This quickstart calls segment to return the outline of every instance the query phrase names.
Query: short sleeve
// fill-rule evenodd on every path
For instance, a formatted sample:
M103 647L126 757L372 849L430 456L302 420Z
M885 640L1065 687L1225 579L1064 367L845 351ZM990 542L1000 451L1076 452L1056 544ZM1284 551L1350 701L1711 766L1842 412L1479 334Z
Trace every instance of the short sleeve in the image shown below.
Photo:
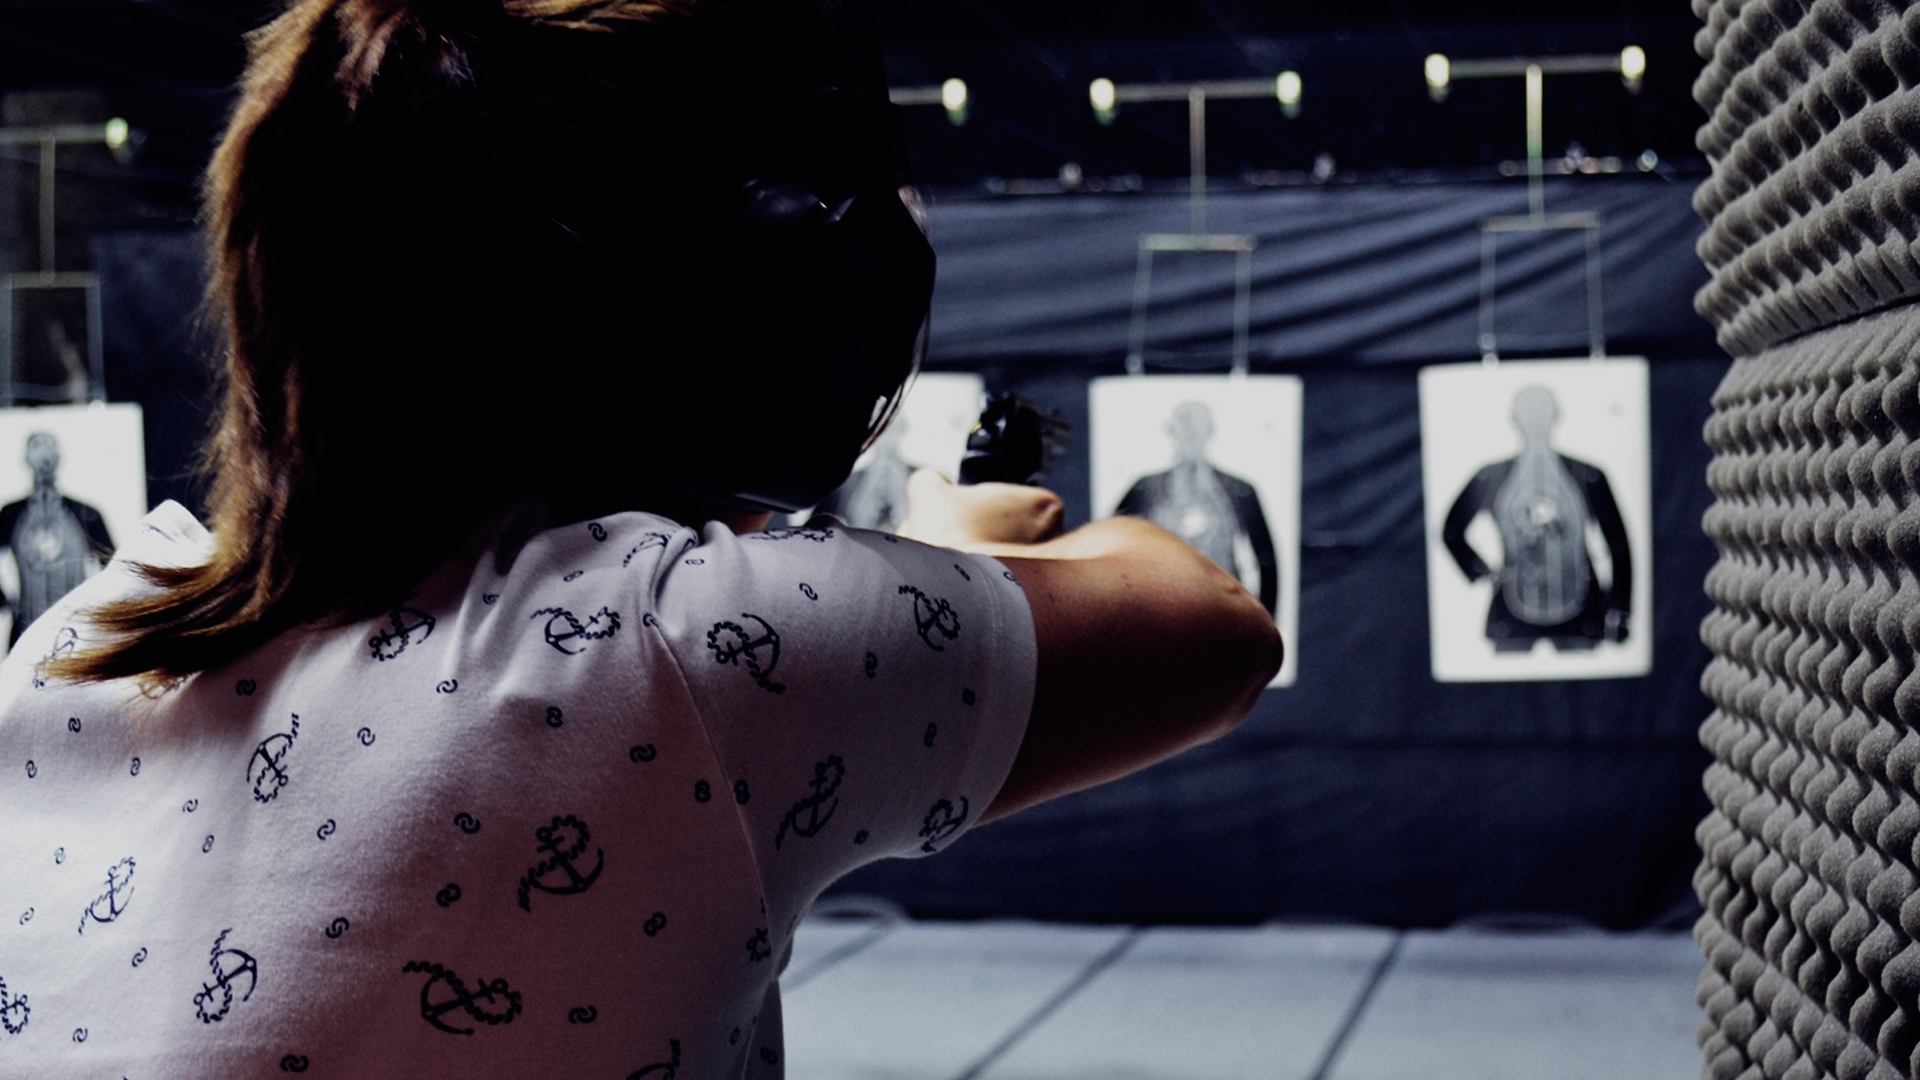
M105 568L66 594L20 635L19 640L0 668L0 690L24 681L36 689L46 686L39 673L42 662L67 654L85 645L85 615L88 610L108 602L150 594L157 588L139 574L139 567L180 567L198 565L210 555L211 537L189 510L169 499L150 511L140 522L133 536L125 539Z
M1015 576L994 560L846 527L824 517L806 526L737 535L714 524L698 537L687 531L665 549L651 585L651 625L674 655L712 744L717 777L708 794L734 802L755 851L771 903L803 905L836 877L883 856L922 856L946 849L975 823L1005 782L1021 744L1032 705L1037 658L1031 611Z

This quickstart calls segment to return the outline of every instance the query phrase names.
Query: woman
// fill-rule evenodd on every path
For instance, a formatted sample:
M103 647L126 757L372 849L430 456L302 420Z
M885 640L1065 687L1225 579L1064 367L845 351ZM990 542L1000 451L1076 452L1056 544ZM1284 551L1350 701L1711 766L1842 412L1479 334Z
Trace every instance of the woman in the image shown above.
M931 285L931 255L896 196L903 158L874 47L855 7L802 0L303 0L255 36L241 98L209 172L210 303L226 334L226 389L210 451L210 531L173 504L158 509L113 563L27 631L0 677L0 910L15 912L0 935L0 1074L177 1078L290 1072L356 1077L738 1077L782 1074L777 977L801 913L832 879L878 857L937 853L973 825L1122 774L1222 733L1245 714L1280 661L1273 623L1239 585L1175 538L1135 520L1058 534L1059 500L1037 489L914 478L905 541L822 522L767 531L768 510L807 504L842 481L909 376Z

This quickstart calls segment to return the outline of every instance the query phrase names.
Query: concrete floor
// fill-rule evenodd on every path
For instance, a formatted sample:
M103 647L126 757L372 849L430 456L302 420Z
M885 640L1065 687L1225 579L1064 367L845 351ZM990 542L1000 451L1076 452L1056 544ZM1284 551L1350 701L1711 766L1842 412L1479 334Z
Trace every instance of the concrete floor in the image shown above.
M812 918L801 926L783 983L788 1075L793 1080L1568 1080L1687 1080L1700 1072L1693 988L1703 961L1689 936L1664 934L1395 932L1353 927L1122 928L1023 923L924 923L886 918Z

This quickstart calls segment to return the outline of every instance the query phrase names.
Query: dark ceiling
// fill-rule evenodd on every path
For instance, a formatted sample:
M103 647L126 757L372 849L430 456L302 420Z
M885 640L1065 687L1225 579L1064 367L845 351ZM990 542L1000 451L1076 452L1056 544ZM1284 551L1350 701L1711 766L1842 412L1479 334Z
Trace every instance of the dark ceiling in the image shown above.
M1422 57L1436 50L1458 57L1610 52L1632 43L1647 49L1650 71L1638 96L1611 76L1569 76L1548 81L1545 138L1551 156L1578 142L1589 154L1632 160L1651 149L1665 170L1696 168L1692 138L1700 119L1689 90L1700 63L1690 49L1696 23L1682 3L1582 0L1545 5L1514 0L1362 0L1310 5L1217 0L875 0L895 84L930 84L958 75L971 89L968 123L956 128L939 108L909 109L909 132L920 177L939 190L989 192L1040 186L1069 163L1116 186L1171 184L1187 173L1186 109L1181 104L1126 106L1110 126L1097 123L1087 100L1087 83L1100 75L1124 82L1272 76L1283 68L1300 72L1306 89L1300 117L1286 120L1273 100L1214 103L1209 110L1209 171L1221 184L1299 181L1323 158L1340 178L1368 180L1497 174L1500 164L1523 154L1522 91L1517 79L1461 84L1443 105L1429 101L1420 75ZM85 87L147 134L139 156L123 166L78 154L72 168L109 169L139 186L143 206L190 205L192 181L218 128L243 52L240 35L270 16L278 5L239 0L0 0L0 91Z

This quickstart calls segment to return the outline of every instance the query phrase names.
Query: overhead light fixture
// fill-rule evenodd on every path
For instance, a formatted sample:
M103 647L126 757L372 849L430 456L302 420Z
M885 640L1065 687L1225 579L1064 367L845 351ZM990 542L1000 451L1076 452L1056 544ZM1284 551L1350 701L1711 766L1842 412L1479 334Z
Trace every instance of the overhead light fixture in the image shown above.
M1303 87L1302 79L1297 72L1289 70L1279 73L1275 83L1276 95L1285 116L1291 119L1299 116Z
M1434 102L1443 102L1447 96L1450 80L1450 63L1446 55L1435 53L1426 57L1424 64L1424 73L1430 96Z
M1619 68L1625 84L1630 92L1638 93L1646 70L1646 55L1643 49L1636 45L1630 45L1621 50L1619 61Z
M968 87L964 80L957 78L949 78L940 87L940 103L945 110L951 123L957 126L966 123L969 97Z
M1117 99L1115 84L1109 79L1103 77L1093 80L1089 88L1089 97L1097 119L1103 125L1111 124L1114 118Z

